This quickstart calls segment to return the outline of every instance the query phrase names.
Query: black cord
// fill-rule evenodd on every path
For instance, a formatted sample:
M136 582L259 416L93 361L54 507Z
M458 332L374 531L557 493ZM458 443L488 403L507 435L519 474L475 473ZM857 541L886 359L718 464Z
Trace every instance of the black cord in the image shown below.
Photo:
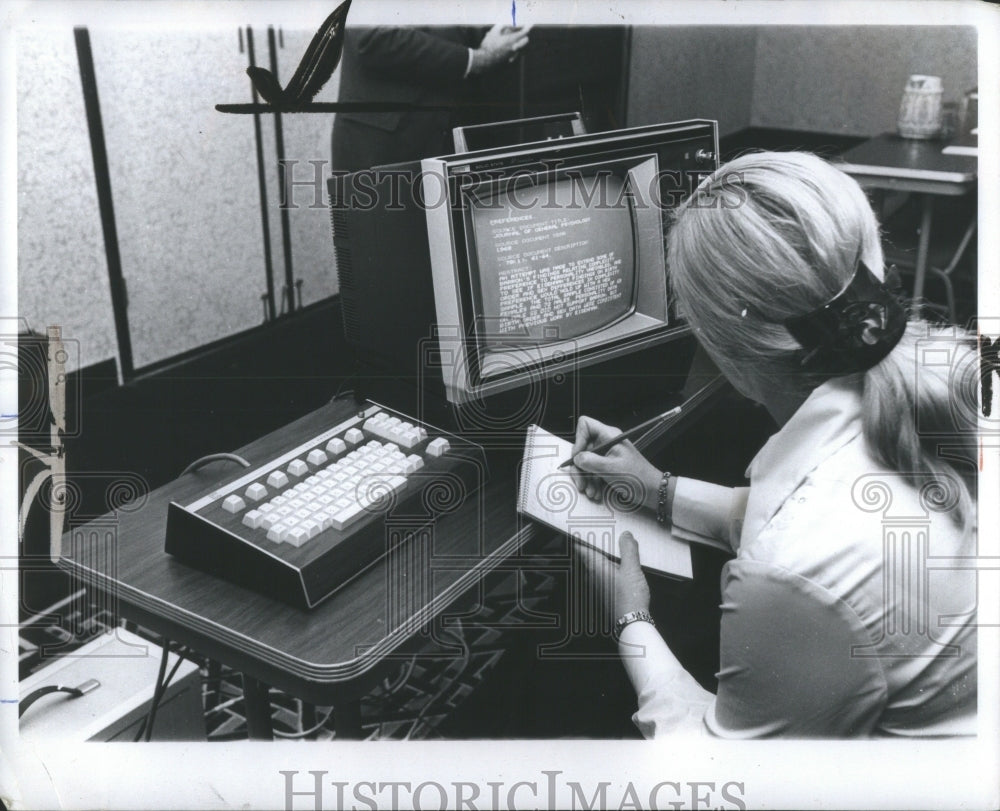
M34 691L27 696L23 701L19 702L19 708L18 712L19 718L24 714L31 705L44 696L57 692L67 693L73 698L78 698L84 694L80 689L56 685L48 685Z
M141 740L147 728L151 730L152 724L155 719L156 709L159 699L159 688L165 674L169 653L169 641L164 639L161 659L152 702L150 708L133 741L137 742ZM146 740L150 740L147 736Z
M159 705L172 680L185 658L187 652L183 650L176 652L177 659L162 685L159 696L154 696L153 706L151 707L152 717L146 730L145 741L150 742L156 713Z
M190 472L197 470L210 463L216 461L231 461L239 464L245 468L249 468L252 464L242 457L231 453L214 453L202 457L188 465L181 473L182 476Z

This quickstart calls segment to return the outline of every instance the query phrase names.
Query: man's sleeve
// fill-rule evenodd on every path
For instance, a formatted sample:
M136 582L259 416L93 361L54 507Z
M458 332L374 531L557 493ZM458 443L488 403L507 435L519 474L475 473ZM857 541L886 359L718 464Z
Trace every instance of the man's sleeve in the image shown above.
M366 69L383 76L392 77L414 82L458 82L465 76L469 63L469 48L464 44L425 30L406 27L374 27L361 33L358 40L359 59Z

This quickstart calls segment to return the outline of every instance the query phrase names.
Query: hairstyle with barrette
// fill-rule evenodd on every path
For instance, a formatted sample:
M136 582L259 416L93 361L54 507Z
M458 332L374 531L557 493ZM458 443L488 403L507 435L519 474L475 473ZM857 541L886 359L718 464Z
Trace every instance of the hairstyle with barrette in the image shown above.
M917 381L917 340L936 334L925 322L909 321L898 296L886 283L878 222L864 193L854 179L812 154L760 152L738 157L708 177L676 211L668 233L668 261L671 287L680 311L726 377L742 392L761 402L763 392L782 392L803 398L830 377L855 377L862 388L864 436L874 456L890 469L932 481L957 472L962 491L954 516L968 528L974 518L975 466L940 457L940 436L960 437L967 445L974 437L975 413L958 420L955 409L970 406L956 395L947 370L922 369ZM963 363L977 363L971 342Z

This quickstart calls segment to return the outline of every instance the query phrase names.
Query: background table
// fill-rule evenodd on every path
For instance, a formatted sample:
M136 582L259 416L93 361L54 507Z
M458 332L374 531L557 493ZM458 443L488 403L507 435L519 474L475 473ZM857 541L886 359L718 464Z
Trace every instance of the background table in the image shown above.
M977 181L978 159L972 156L946 154L942 152L947 143L937 140L914 140L887 133L871 139L847 151L840 156L839 167L855 178L862 187L913 193L921 196L921 219L915 267L913 295L918 307L924 290L933 220L934 199L938 196L962 196L974 191Z

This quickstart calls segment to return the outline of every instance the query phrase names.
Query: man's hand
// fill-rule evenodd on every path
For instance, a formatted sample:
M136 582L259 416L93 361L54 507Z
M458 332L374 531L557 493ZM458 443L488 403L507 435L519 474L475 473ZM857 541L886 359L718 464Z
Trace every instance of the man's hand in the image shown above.
M656 509L657 493L662 474L628 441L622 442L613 447L603 456L587 452L587 449L618 436L620 431L591 418L583 416L578 422L575 442L572 451L575 464L568 469L579 491L593 500L600 498L605 485L620 487L622 492L633 496L629 500L652 509Z
M613 598L614 620L630 612L649 609L650 598L648 584L640 566L638 545L631 533L623 532L619 540L620 563L616 564L596 550L582 545L577 545L577 550L584 560L590 576L600 582L600 588L591 593L610 594L613 588Z
M513 60L516 56L518 51L528 44L528 32L531 26L514 28L500 24L496 24L488 31L477 49L473 50L471 66L469 70L470 75L482 73Z

